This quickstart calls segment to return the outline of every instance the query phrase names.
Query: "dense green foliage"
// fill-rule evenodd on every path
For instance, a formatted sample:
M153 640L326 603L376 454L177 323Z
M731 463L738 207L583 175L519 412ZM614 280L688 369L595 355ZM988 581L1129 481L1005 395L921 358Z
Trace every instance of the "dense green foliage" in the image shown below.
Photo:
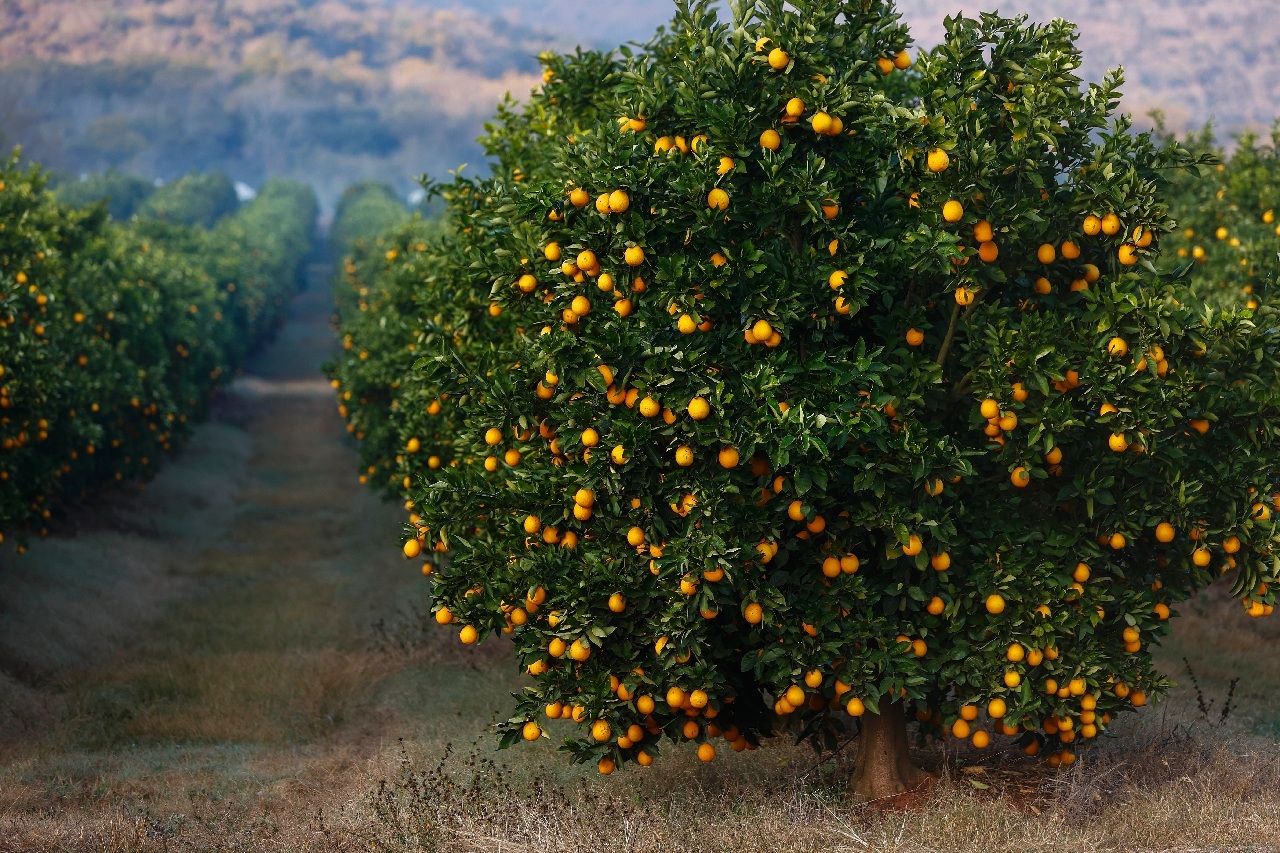
M1069 763L1074 746L1167 687L1148 650L1167 630L1172 607L1225 573L1254 616L1270 612L1279 565L1271 506L1280 486L1280 370L1272 309L1210 311L1181 274L1159 271L1161 239L1175 230L1169 181L1209 159L1134 131L1114 114L1120 76L1083 87L1074 27L989 17L947 20L947 41L921 59L909 85L894 83L909 39L888 2L737 3L731 24L717 23L704 2L682 8L669 35L632 54L547 58L546 85L521 112L505 107L488 140L500 160L494 180L455 188L452 229L391 287L384 271L347 269L373 298L344 327L349 352L334 373L352 431L372 441L365 472L407 499L415 531L405 555L431 549L438 621L460 624L463 643L508 632L535 683L520 700L503 742L540 736L539 713L593 724L565 747L608 772L620 761L650 762L663 739L705 742L720 733L738 750L787 728L830 746L853 715L913 711L925 732L948 732L984 747L995 730ZM406 373L407 350L426 355Z
M1209 128L1187 140L1187 145L1193 150L1209 153L1221 162L1199 174L1184 173L1176 179L1170 193L1170 206L1179 226L1171 241L1172 257L1170 264L1194 263L1193 277L1198 291L1216 305L1257 308L1280 273L1280 225L1275 214L1280 202L1280 125L1265 140L1251 134L1240 135L1229 155L1219 150Z
M233 184L224 173L186 175L161 186L137 207L137 214L175 224L210 228L222 218L235 212L239 204Z
M63 180L53 185L53 190L61 201L71 207L84 207L97 202L105 201L111 217L119 221L128 220L156 190L155 183L143 177L111 170L86 176L83 180Z
M0 174L0 282L0 530L42 526L63 499L80 499L107 483L150 477L166 452L180 446L207 405L211 392L230 377L249 349L278 326L287 294L296 286L309 250L316 209L315 196L305 187L283 182L269 184L254 202L209 231L142 219L129 226L108 221L103 207L73 208L45 189L45 177L38 169L20 170L14 158Z
M343 192L338 202L329 236L330 249L335 257L341 257L354 250L359 250L367 243L372 242L409 218L410 212L407 206L387 184L374 181L366 181L353 185Z

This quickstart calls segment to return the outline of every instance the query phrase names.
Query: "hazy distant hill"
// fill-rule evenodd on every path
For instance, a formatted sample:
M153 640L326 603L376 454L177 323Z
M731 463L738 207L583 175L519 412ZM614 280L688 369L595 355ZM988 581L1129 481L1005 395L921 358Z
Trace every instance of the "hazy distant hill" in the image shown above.
M538 80L537 51L569 42L463 9L434 9L422 4L367 0L0 0L0 131L8 142L24 142L31 156L75 173L115 167L164 179L191 171L223 171L254 186L271 174L311 180L329 203L348 185L361 177L381 177L407 193L413 176L427 170L439 174L464 162L482 168L473 139L505 92L526 93Z
M523 93L537 83L537 51L645 39L672 15L672 0L0 0L0 143L24 142L31 156L73 173L114 167L165 179L195 170L220 171L253 185L274 174L311 180L329 208L344 187L363 177L385 180L405 194L422 170L439 175L463 162L483 170L474 138L504 92ZM1070 3L1010 0L996 4L1005 13L1025 11L1040 19L1059 13L1081 25L1086 76L1096 79L1106 69L1123 63L1127 73L1125 108L1140 114L1163 108L1174 129L1187 129L1214 117L1225 132L1247 125L1265 128L1280 111L1280 51L1273 50L1275 4L1220 0L1079 0ZM968 5L958 0L900 0L899 5L921 44L937 43L943 16Z

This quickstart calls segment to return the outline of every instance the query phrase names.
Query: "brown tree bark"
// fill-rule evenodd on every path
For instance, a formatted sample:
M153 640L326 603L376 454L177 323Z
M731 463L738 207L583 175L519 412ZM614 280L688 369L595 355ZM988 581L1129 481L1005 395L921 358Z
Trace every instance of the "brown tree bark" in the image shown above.
M907 739L905 709L901 701L881 705L881 714L867 713L860 718L861 727L857 765L850 783L850 792L857 801L891 804L892 798L925 787L935 777L915 765L909 756Z

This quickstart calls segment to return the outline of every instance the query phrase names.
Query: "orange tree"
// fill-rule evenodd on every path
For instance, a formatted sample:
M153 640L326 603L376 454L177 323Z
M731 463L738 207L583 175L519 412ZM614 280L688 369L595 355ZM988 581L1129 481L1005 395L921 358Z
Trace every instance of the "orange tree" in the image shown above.
M1221 161L1200 176L1186 172L1175 179L1169 193L1171 213L1179 225L1172 237L1170 265L1194 263L1193 277L1198 292L1211 302L1226 306L1243 304L1256 309L1265 295L1266 286L1280 273L1280 225L1275 213L1280 206L1280 155L1276 154L1280 136L1279 125L1265 142L1252 133L1243 133L1229 156L1220 149L1209 128L1188 138L1187 146Z
M509 100L501 105L482 142L495 161L495 175L476 181L457 176L445 186L423 181L445 204L439 219L415 219L401 227L376 233L385 208L376 189L356 187L344 194L332 240L346 247L341 276L334 289L344 353L327 367L349 432L359 440L362 480L392 496L410 498L414 482L443 467L465 463L483 465L490 474L520 457L502 453L481 459L454 446L463 426L462 413L441 382L410 368L424 354L448 351L474 371L503 371L498 347L520 332L519 317L493 298L489 266L494 256L506 254L513 230L536 241L537 228L511 220L508 199L513 185L553 165L547 155L556 136L587 133L617 71L616 61L598 52L580 52L571 58L546 56L546 80L570 81L568 87L549 87L521 108ZM428 574L442 547L423 564ZM422 547L416 540L406 548L416 557ZM421 518L411 511L410 520L416 524Z
M716 736L740 751L787 727L828 746L856 719L863 737L854 790L861 796L889 795L921 781L906 752L905 721L985 747L997 733L1064 763L1120 711L1143 704L1166 687L1147 650L1165 631L1172 606L1226 571L1254 615L1272 607L1276 343L1251 314L1202 311L1183 281L1153 266L1160 238L1174 227L1160 193L1168 171L1196 161L1113 118L1119 78L1082 88L1073 26L997 18L947 20L947 41L919 62L915 87L885 86L909 62L908 37L888 2L737 3L730 24L717 22L704 3L681 7L670 37L627 57L600 117L586 131L556 134L542 169L494 187L504 193L467 275L486 275L499 309L518 320L517 332L484 360L462 347L419 362L419 380L449 394L459 463L416 476L417 537L405 545L449 550L434 575L437 621L456 624L465 644L498 629L511 634L533 682L504 729L503 744L542 736L545 716L584 724L564 748L610 773L620 762L652 763L663 741L696 743L700 759L714 759ZM550 75L544 97L572 100L571 75Z

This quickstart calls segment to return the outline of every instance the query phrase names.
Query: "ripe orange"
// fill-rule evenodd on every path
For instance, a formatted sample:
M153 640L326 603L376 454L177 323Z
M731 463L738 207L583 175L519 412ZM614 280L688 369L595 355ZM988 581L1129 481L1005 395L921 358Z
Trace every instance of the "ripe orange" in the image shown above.
M754 602L747 604L744 610L744 617L749 624L758 624L762 621L763 615L763 608L757 603Z
M840 561L836 558L832 556L828 556L823 561L821 569L824 576L828 578L833 578L837 577L841 574Z
M728 447L721 450L718 455L719 464L724 468L731 469L737 466L739 462L739 453L734 447Z
M996 615L1000 614L1005 610L1006 604L1004 599L1001 595L993 593L986 598L985 603L986 610L991 614Z
M905 338L908 345L913 347L921 345L924 340L924 335L922 331L912 328L906 332Z
M927 166L930 171L937 173L944 171L950 164L950 158L946 151L940 148L934 148L928 152L927 159Z
M1172 542L1175 537L1176 532L1173 526L1167 522L1161 522L1156 526L1155 534L1156 538L1159 542L1166 543Z
M908 543L902 546L903 553L908 556L914 556L922 550L923 545L920 537L915 534L910 534Z
M1055 248L1052 244L1046 243L1040 245L1037 251L1037 259L1043 264L1052 264L1056 259L1057 253Z
M790 58L788 54L780 48L774 48L769 53L767 59L769 66L775 70L782 70L786 68L790 62Z
M1012 484L1018 488L1025 488L1030 482L1031 476L1024 466L1018 466L1011 472L1010 479Z
M727 210L729 203L729 196L723 189L715 188L708 193L707 203L709 208L716 210Z
M598 742L606 742L612 738L612 728L608 722L604 720L596 720L591 727L591 734L594 740Z
M803 503L799 500L793 500L789 505L787 511L788 517L793 521L799 522L804 520Z
M781 140L780 136L776 130L771 128L766 130L760 135L759 144L764 148L771 151L778 151L781 145Z
M954 223L959 221L963 218L964 212L963 206L958 200L952 199L945 202L942 212L944 220L950 223Z

